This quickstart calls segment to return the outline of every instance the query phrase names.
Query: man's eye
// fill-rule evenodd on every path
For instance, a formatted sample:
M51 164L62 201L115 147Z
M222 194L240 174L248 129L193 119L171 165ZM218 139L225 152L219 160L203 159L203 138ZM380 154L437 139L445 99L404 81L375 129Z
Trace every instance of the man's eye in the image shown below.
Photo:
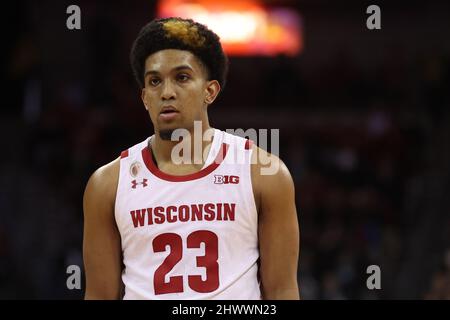
M177 78L178 80L183 82L188 80L190 77L188 75L184 74L181 74L177 76Z
M159 84L160 82L160 80L156 78L153 78L149 80L149 84L153 86L155 86Z

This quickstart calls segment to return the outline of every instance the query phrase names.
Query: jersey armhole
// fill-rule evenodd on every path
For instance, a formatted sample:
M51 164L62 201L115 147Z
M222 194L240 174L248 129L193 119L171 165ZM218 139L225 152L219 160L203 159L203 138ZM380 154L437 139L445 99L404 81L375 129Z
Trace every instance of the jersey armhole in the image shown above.
M245 152L248 152L248 156L249 162L248 166L250 190L252 197L252 201L254 209L255 209L256 215L257 220L259 220L259 209L257 204L257 200L255 196L253 180L253 176L252 172L253 167L253 163L252 159L254 150L252 148L254 143L251 139L247 139L244 146L245 150Z
M119 165L117 183L115 196L114 203L114 220L116 224L117 227L119 227L118 220L117 221L118 204L119 192L121 192L120 185L121 187L122 173L122 164L123 166L122 160L127 158L129 155L129 149L126 149L121 152L119 161Z
M249 139L247 139L245 143L245 150L249 150L251 149L253 145L253 141Z
M122 151L120 155L121 160L122 159L128 157L129 153L129 150L127 149L123 151Z

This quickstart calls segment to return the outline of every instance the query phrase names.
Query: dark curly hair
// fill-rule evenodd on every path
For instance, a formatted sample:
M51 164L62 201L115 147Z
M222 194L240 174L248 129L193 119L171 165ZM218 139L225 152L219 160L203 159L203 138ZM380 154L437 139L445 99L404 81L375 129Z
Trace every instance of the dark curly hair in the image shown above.
M223 50L218 36L204 25L196 22L191 19L184 19L177 17L157 19L151 21L142 28L139 33L133 44L130 55L131 66L135 77L140 87L144 88L144 77L145 61L149 55L161 50L168 49L177 49L189 51L197 57L206 68L208 80L217 80L222 89L225 87L228 70L228 59Z

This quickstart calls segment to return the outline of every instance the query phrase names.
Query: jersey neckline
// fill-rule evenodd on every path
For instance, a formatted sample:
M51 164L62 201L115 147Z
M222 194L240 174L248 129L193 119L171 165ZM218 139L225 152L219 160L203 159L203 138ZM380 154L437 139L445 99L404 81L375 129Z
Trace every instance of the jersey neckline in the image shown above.
M200 171L193 173L185 175L172 175L164 172L159 169L153 160L153 157L147 140L146 144L142 150L142 155L143 161L148 170L154 175L160 179L172 182L181 182L194 180L199 179L206 176L212 172L219 167L219 166L225 158L228 150L229 144L222 142L218 152L215 158L209 165L205 165ZM211 152L217 148L213 148L215 144L219 144L214 141L219 138L217 134L215 134L213 140L210 151ZM207 162L211 155L208 155L208 159L205 161Z

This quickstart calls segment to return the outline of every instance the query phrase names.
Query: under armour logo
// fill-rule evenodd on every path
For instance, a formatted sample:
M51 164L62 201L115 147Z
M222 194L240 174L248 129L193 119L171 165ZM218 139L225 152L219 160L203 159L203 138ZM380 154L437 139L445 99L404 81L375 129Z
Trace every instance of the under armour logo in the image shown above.
M143 179L142 182L138 182L135 180L131 181L132 185L132 188L135 189L136 189L137 185L139 184L143 186L144 187L146 187L148 185L147 182L148 180L147 179Z

